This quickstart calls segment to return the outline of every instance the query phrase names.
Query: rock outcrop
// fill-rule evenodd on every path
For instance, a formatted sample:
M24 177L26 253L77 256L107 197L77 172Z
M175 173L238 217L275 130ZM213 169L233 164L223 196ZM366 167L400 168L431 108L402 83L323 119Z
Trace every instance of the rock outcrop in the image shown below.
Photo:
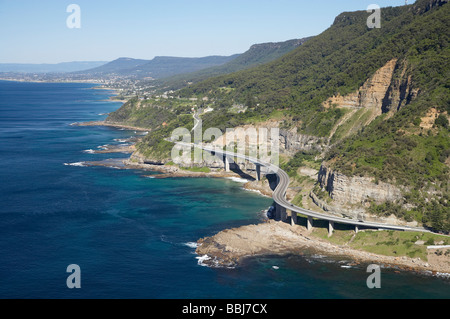
M321 151L326 147L321 138L314 136L299 133L295 127L289 130L280 128L281 122L277 121L267 121L256 126L248 125L228 130L220 137L215 140L213 144L220 147L239 145L253 146L257 145L261 148L262 145L266 144L268 153L272 152L274 143L278 143L278 149L280 153L290 156L294 155L300 151ZM251 138L252 131L259 136L256 138ZM272 134L272 129L278 129L278 134ZM262 129L266 129L266 133L262 133Z
M439 253L428 252L428 261L423 261L419 258L415 258L379 255L352 248L350 242L344 245L336 245L317 237L303 227L298 225L292 226L286 223L270 220L264 223L225 230L213 236L200 239L196 251L200 264L206 266L228 268L237 267L250 257L269 255L291 255L308 257L318 254L325 254L335 261L352 259L351 263L371 263L382 264L386 267L393 267L407 270L448 273L450 265L448 257L442 252L439 259Z
M294 155L300 151L323 151L325 147L321 139L315 136L307 135L298 133L296 128L289 130L280 129L280 149L284 154L289 155Z
M398 62L395 64L395 68L393 72L393 77L391 82L387 90L384 98L382 102L381 109L382 113L386 113L390 112L393 113L397 111L401 108L409 104L413 100L415 99L420 92L419 88L414 88L413 85L412 78L408 71L409 65L404 60L402 63Z
M397 61L396 59L393 59L380 69L370 78L355 92L345 96L338 95L331 98L324 103L324 107L328 107L334 105L338 107L344 107L359 108L363 107L368 108L373 108L378 110L378 115L381 115L382 106L391 83Z
M320 187L329 194L331 201L329 202L322 200L317 195L312 192L311 197L314 203L322 209L331 214L354 219L378 222L415 227L419 224L416 222L408 222L398 219L393 215L386 217L375 216L368 213L366 209L372 202L379 204L388 201L395 202L403 199L402 190L398 187L389 183L381 182L375 183L372 178L356 176L350 177L331 169L324 163L319 170L318 181Z
M419 93L419 89L413 87L411 77L408 73L408 63L396 59L392 59L386 63L383 67L378 70L355 92L345 96L337 95L330 98L323 103L324 108L334 107L356 109L364 109L367 113L364 117L360 114L350 113L349 117L338 123L332 132L335 132L338 126L344 125L346 121L351 121L355 122L350 130L354 132L358 129L369 124L378 116L384 113L394 113L417 97ZM351 116L359 115L359 119L355 121Z
M326 190L335 203L343 205L363 204L369 200L373 200L378 203L381 203L387 201L395 201L402 198L402 191L394 185L382 182L375 183L372 178L356 176L349 177L341 173L334 171L326 166L326 164L322 164L318 176L318 181L322 189Z

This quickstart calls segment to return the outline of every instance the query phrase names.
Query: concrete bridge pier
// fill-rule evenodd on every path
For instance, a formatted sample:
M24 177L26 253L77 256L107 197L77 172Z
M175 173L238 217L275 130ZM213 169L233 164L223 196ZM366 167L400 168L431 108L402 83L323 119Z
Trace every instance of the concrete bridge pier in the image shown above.
M291 226L293 226L297 224L297 213L298 212L290 211L291 221Z
M230 172L230 164L232 160L227 156L224 156L224 160L223 158L224 163L224 167L226 172Z
M255 164L256 168L256 180L259 181L261 180L261 165Z
M276 205L276 212L275 219L279 221L283 221L283 222L287 220L287 212L285 208L277 204Z
M313 221L312 217L308 216L307 219L307 230L310 231L312 230L313 226Z
M334 223L333 221L329 221L328 232L328 237L331 237L333 233L334 229Z

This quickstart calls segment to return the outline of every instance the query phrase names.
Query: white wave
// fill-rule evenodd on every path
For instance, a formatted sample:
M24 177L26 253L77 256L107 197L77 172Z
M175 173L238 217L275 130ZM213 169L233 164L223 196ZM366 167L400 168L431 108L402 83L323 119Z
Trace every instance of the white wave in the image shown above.
M328 257L325 255L318 254L314 254L310 256L313 258L318 259L323 259Z
M208 265L203 262L210 260L212 260L210 259L212 258L207 255L202 255L204 256L196 257L196 258L198 261L198 265L206 267L209 267L209 265Z
M95 152L95 150L89 149L87 150L82 151L85 153L92 154L96 153Z
M246 191L253 192L257 193L262 196L270 198L271 197L264 194L260 191L258 190L252 189L242 188Z
M202 255L204 256L196 257L196 258L198 261L198 265L205 267L216 268L222 268L231 269L235 269L235 266L224 266L220 264L219 263L214 257L214 259L207 255ZM204 262L212 260L212 262L206 263Z
M186 243L182 244L186 246L187 246L187 247L195 249L199 246L198 243L194 242L188 242Z
M125 143L129 141L129 139L114 139L114 141L121 143Z
M247 180L242 178L234 177L228 177L226 178L236 182L242 183L246 183L249 181Z
M450 273L437 272L435 275L437 277L447 278L450 279Z
M65 166L71 166L84 167L86 166L84 162L76 162L74 163L64 163Z
M341 265L341 268L349 269L354 268L350 265Z

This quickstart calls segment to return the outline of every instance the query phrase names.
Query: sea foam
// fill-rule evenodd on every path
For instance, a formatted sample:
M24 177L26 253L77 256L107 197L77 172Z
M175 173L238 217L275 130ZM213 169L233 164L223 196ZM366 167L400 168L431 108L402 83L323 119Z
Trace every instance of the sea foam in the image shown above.
M246 183L249 181L247 180L242 178L234 177L228 177L226 178L236 182L242 183Z
M86 166L84 162L77 162L73 163L64 163L65 166L73 166L80 167L84 167Z
M199 245L197 244L199 243L193 242L186 242L188 243L184 243L184 245L190 248L196 249Z
M212 260L210 259L212 258L207 255L202 255L204 256L196 257L196 258L198 261L198 265L205 267L209 267L209 265L208 265L203 262L210 260Z

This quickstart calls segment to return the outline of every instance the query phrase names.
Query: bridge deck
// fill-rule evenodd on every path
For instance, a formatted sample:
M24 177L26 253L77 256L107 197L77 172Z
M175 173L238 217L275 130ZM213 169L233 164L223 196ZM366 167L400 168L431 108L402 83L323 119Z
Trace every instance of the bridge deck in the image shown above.
M273 198L276 204L292 212L314 218L331 222L356 226L362 226L371 228L406 231L431 232L423 228L410 227L406 226L386 224L374 222L370 222L338 217L305 209L294 205L286 200L286 192L289 186L290 181L287 173L277 166L262 161L258 159L241 154L221 150L221 149L210 147L199 144L190 144L179 142L177 142L178 145L185 146L198 147L206 151L225 157L232 158L236 157L237 158L243 159L266 168L278 176L278 184L273 193Z

